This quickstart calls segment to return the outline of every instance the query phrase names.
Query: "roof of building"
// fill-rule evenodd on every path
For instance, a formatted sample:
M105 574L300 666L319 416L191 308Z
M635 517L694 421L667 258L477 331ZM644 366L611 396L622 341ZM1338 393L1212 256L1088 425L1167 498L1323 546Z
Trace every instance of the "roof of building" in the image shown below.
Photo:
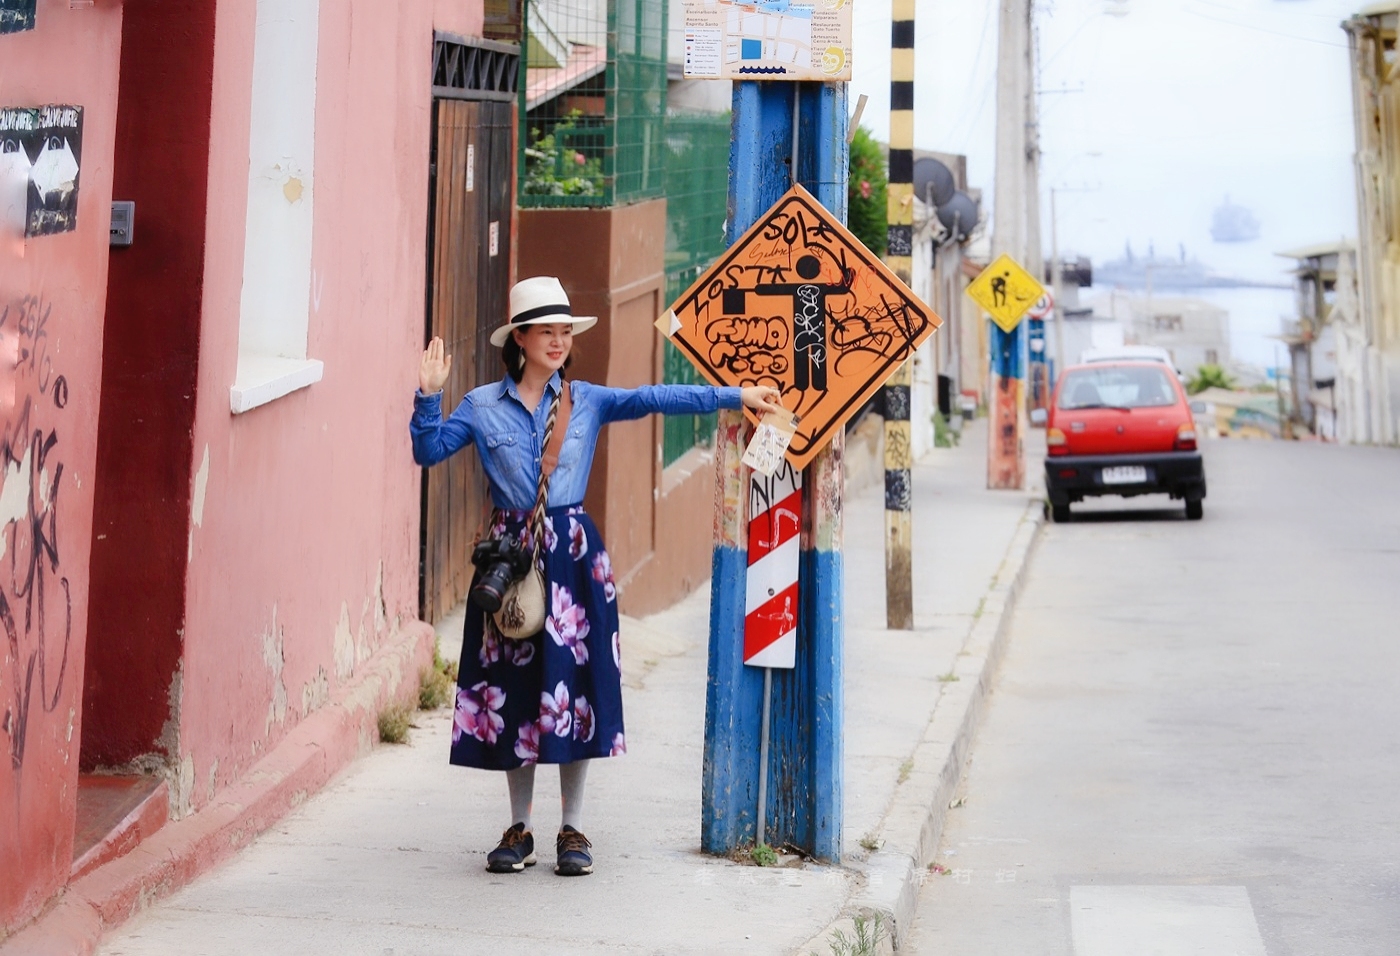
M530 110L603 72L607 64L607 47L572 43L567 64L556 68L527 68L527 85L526 108Z
M1383 0L1383 2L1374 3L1362 8L1356 15L1366 17L1384 15L1384 14L1400 12L1400 0Z
M1354 240L1346 238L1329 242L1319 243L1292 250L1275 252L1275 256L1300 260L1336 254L1343 250L1352 250L1356 247ZM1400 0L1394 0L1394 6L1400 7Z

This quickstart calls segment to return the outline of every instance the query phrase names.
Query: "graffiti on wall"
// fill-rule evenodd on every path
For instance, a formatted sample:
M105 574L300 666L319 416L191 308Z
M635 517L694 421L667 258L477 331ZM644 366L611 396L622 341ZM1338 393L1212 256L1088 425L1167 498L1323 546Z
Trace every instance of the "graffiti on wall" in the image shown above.
M72 611L68 578L62 574L58 530L59 502L64 470L55 421L67 404L70 390L64 375L55 373L50 352L51 303L39 296L26 295L0 305L0 629L6 642L0 666L0 736L7 740L11 762L17 771L24 763L27 728L36 706L49 713L58 707L67 673L72 632Z
M35 25L36 11L36 0L0 0L0 34L14 33L33 29Z
M0 108L0 216L5 226L31 237L72 231L76 228L82 143L82 106L51 105L34 108Z

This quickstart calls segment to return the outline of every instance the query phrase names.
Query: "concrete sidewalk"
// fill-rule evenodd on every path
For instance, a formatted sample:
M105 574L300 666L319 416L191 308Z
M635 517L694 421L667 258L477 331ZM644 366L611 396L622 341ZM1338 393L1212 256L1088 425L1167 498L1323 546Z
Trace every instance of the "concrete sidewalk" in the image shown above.
M1003 619L1040 520L1032 493L985 492L985 431L978 422L958 449L937 451L915 469L915 632L888 632L883 627L883 496L875 486L846 502L846 796L843 865L759 869L705 856L698 851L707 640L708 586L667 611L643 620L623 619L623 644L629 755L592 766L584 829L594 844L596 875L567 881L552 874L558 778L551 767L539 772L535 813L541 864L516 877L487 874L483 861L510 816L502 776L449 767L450 710L420 714L409 746L381 746L222 867L151 908L108 937L99 951L109 956L300 954L629 953L824 953L832 923L857 911L882 912L903 933L996 657ZM1038 472L1039 457L1032 451L1029 472Z

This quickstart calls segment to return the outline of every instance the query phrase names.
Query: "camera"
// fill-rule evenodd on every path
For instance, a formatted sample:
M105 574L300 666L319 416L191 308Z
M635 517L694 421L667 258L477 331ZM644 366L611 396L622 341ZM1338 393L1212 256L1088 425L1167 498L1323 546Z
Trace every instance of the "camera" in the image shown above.
M471 560L478 570L478 579L470 591L471 601L489 613L494 613L500 609L506 591L513 582L523 577L529 570L533 557L518 541L511 539L491 539L479 542L474 548Z

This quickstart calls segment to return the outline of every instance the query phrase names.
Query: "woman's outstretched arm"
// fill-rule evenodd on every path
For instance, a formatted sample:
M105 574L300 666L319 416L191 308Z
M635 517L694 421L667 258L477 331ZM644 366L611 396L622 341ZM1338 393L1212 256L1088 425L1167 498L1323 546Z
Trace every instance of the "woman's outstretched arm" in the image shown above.
M776 388L766 386L734 387L717 387L705 385L647 385L632 389L621 389L590 385L590 389L596 394L602 422L631 420L655 413L668 414L707 414L722 408L734 409L748 407L760 412L781 410L780 394Z
M410 427L414 460L418 465L429 466L445 459L472 442L472 405L465 397L449 418L444 421L442 413L442 390L451 368L451 356L445 354L445 347L441 338L435 337L422 355L419 372L419 390L415 396L415 405Z

